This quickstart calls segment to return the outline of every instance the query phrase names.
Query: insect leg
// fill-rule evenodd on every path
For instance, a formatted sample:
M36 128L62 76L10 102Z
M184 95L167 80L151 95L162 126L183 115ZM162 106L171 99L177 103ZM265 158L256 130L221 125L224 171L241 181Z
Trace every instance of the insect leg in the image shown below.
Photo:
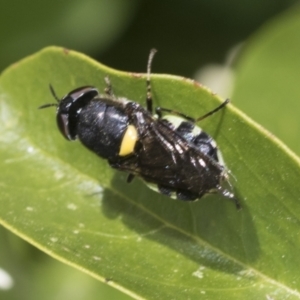
M110 80L108 76L105 76L104 81L105 79L106 87L104 90L105 93L110 96L115 97L113 91L112 86Z
M237 210L240 210L242 207L239 201L232 192L226 189L224 189L220 186L218 186L217 189L220 194L224 197L234 202ZM231 188L231 185L229 181L228 183Z
M195 118L195 122L201 121L202 120L209 116L210 116L218 111L227 105L230 101L231 100L227 99L217 107L211 111L200 117L196 119Z
M151 71L151 67L153 59L154 56L157 51L156 49L151 49L150 52L147 67L147 73L146 86L147 90L146 97L146 103L147 109L151 114L152 112L152 99L151 84L150 77Z
M165 112L173 114L181 117L191 122L195 123L204 119L209 116L210 116L215 113L221 109L231 101L228 99L225 100L225 101L216 108L202 116L196 119L188 116L180 112L165 108L157 107L155 108L155 112L158 116L160 119L162 116L162 112Z
M155 112L158 116L160 119L162 116L162 112L165 112L179 116L189 121L194 123L195 122L197 121L195 119L184 114L180 112L172 110L173 109L169 109L160 107L156 107L155 110Z
M135 176L136 175L134 175L130 173L127 178L127 183L131 183Z

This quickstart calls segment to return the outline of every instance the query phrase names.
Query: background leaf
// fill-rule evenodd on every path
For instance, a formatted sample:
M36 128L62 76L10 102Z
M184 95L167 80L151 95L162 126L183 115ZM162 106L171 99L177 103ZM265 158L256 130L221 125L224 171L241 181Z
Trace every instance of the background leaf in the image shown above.
M185 297L192 299L213 299L224 298L228 299L279 298L299 299L298 252L300 242L297 237L299 224L299 188L297 184L300 173L299 160L277 140L231 106L214 116L203 121L200 125L217 139L228 166L237 180L233 184L243 207L243 211L237 211L232 203L217 196L210 196L194 203L174 201L153 192L137 179L130 186L125 183L126 175L111 170L105 162L83 148L79 142L69 143L64 140L56 128L53 110L37 111L37 106L53 101L48 88L50 82L60 96L79 86L89 84L104 90L104 75L110 75L115 94L144 103L145 99L145 77L138 74L119 72L98 64L81 54L59 48L48 48L16 64L4 72L0 80L1 115L1 174L0 221L3 225L52 256L84 271L134 297L173 299ZM216 106L220 100L209 91L190 80L167 75L154 75L153 80L153 89L155 104L176 109L196 117Z
M300 48L300 9L299 5L290 10L269 22L258 32L252 36L242 51L236 69L236 79L234 91L232 99L235 104L248 114L275 134L281 139L299 155L300 151L299 135L300 131L299 113L300 109L300 91L299 78L300 62L299 58Z

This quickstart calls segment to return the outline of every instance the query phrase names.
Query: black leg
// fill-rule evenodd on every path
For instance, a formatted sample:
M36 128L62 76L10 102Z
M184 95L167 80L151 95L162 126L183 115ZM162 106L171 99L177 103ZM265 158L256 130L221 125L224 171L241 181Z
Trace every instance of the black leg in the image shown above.
M152 99L151 84L150 77L151 71L151 67L153 59L154 56L157 51L156 49L151 49L149 56L147 67L147 74L146 85L147 89L146 98L146 103L147 109L151 114L153 110Z
M127 178L127 183L131 183L135 176L136 175L134 175L130 173Z
M232 192L226 189L224 189L220 186L217 187L217 188L219 192L224 197L234 202L237 210L240 210L242 207L239 201L234 195ZM229 181L226 182L229 184L231 191L232 189L231 185Z
M155 110L155 112L158 116L160 119L162 116L162 112L165 112L179 116L189 121L194 123L196 121L195 119L184 114L180 112L169 109L158 107L156 107Z
M202 116L196 119L195 118L195 122L201 121L202 120L209 116L210 116L218 111L227 105L230 101L231 100L227 99L225 101L216 108Z
M104 90L105 93L110 96L114 97L114 92L113 94L112 86L110 80L108 76L107 75L104 79L106 84L106 88Z
M188 116L180 112L173 110L159 107L155 108L155 111L159 118L163 117L162 116L162 112L165 112L179 116L189 121L194 123L198 122L215 113L221 109L231 101L228 99L226 99L223 103L216 108L202 116L196 119Z

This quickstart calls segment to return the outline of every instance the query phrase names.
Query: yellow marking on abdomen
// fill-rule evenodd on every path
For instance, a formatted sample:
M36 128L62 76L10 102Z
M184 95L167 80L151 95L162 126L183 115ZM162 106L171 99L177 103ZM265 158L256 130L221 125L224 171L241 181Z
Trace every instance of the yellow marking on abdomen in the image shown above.
M128 125L121 143L120 151L119 152L119 156L125 156L130 154L133 153L136 142L138 139L138 134L136 129L134 125Z

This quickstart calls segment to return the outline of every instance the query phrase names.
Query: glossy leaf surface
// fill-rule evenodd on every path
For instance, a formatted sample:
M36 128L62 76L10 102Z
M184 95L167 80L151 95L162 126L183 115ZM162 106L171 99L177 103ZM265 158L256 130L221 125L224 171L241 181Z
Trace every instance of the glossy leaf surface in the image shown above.
M55 125L55 109L37 110L38 106L55 101L49 91L49 82L53 85L58 95L62 96L78 86L94 85L103 91L105 75L109 75L116 95L145 103L145 77L140 74L120 72L101 65L81 54L52 46L12 66L3 73L0 80L0 116L1 128L0 139L1 171L0 223L50 255L116 287L135 298L156 299L200 299L263 299L299 299L300 278L298 268L300 261L298 251L300 244L298 233L300 214L299 202L300 188L298 184L300 173L299 160L276 139L230 105L221 112L201 122L201 126L217 140L228 167L236 179L231 179L243 207L242 211L237 211L233 203L218 196L209 196L193 203L174 201L150 190L137 178L131 185L126 184L126 175L110 169L107 163L88 151L78 142L69 142L63 139ZM199 116L218 105L221 101L208 90L190 80L168 75L153 75L153 95L155 104L181 111L194 117Z

